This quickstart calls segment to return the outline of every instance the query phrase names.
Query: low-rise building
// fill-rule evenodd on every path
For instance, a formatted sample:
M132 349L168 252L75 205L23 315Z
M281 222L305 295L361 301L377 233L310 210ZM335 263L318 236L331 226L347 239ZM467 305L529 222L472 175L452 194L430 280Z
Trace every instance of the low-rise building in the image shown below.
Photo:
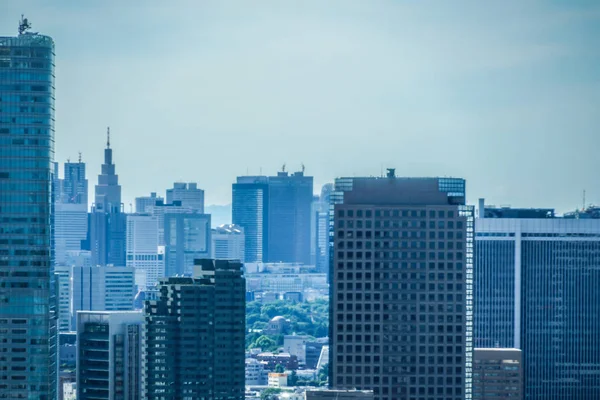
M305 400L352 400L356 399L365 400L370 400L374 399L374 395L373 391L345 390L307 390L305 393Z
M266 370L270 371L274 371L278 364L283 366L287 370L294 370L298 369L298 361L297 357L288 353L280 353L276 354L268 352L262 352L264 353L259 353L256 357L257 360L263 362Z
M268 373L265 371L264 364L253 358L247 358L245 361L245 382L246 386L258 386L267 384L267 377Z
M278 388L287 386L287 381L288 375L285 373L278 373L272 372L268 374L268 386L270 387L274 387Z

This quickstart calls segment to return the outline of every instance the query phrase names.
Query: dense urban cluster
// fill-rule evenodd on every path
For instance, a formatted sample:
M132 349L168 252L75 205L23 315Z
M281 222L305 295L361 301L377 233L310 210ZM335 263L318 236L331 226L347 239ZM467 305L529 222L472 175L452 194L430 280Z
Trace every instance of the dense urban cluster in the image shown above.
M61 167L54 159L54 43L50 37L30 32L24 19L18 37L0 37L0 399L224 399L375 399L382 400L521 399L600 399L600 209L591 206L560 216L552 209L524 209L467 204L465 179L397 177L394 169L379 177L342 177L314 192L313 178L302 170L289 173L284 165L274 176L232 176L231 221L216 226L205 209L204 192L197 183L177 182L164 193L137 197L129 210L124 206L108 129L103 163L90 200L86 170L82 157Z

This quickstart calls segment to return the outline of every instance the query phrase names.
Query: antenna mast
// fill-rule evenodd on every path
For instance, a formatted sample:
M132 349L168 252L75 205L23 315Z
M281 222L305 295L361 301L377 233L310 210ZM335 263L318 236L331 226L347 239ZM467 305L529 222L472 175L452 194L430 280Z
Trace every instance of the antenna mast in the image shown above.
M107 148L110 148L110 127L107 127Z

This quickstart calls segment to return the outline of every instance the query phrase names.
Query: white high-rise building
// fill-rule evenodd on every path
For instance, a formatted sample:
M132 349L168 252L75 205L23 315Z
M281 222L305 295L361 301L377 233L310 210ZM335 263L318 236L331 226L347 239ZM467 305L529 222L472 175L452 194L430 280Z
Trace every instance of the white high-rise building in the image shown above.
M245 261L245 240L244 229L238 225L224 224L212 230L212 235L211 239L212 243L212 257L216 259L228 259Z
M105 399L109 400L126 399L141 399L141 340L144 317L143 313L139 311L120 312L94 311L80 311L78 315L77 328L77 399Z
M71 305L71 267L69 266L60 265L55 267L54 272L56 276L58 295L58 328L59 332L63 332L70 331L71 317L70 313Z
M133 302L135 294L134 273L134 268L130 267L116 267L112 266L102 267L101 266L79 267L75 266L72 271L72 305L71 309L72 325L75 328L75 319L78 311L128 311L133 309Z
M126 253L126 266L135 268L136 272L136 283L139 288L143 289L154 286L160 278L165 276L164 246L159 246L159 217L148 214L134 214L127 216Z
M67 265L67 252L81 250L81 242L86 239L88 228L88 219L87 204L57 203L55 205L54 219L55 261L55 265Z

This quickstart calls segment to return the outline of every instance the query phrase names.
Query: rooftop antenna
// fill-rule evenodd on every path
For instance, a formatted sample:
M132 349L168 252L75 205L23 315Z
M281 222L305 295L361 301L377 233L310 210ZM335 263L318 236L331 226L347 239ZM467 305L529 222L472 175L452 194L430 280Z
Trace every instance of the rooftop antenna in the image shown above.
M305 171L305 166L302 162L301 165L301 170L303 174Z
M584 188L583 193L583 206L582 211L585 211L586 207L586 191Z
M286 168L286 164L285 162L282 166L282 172L285 172Z
M79 150L78 155L79 155L78 160L79 163L82 163L82 152L80 151Z
M31 25L26 17L25 19L23 13L21 16L21 19L19 23L19 29L18 27L19 35L25 34L24 33L29 29L31 29Z
M110 127L107 127L107 148L110 148Z

